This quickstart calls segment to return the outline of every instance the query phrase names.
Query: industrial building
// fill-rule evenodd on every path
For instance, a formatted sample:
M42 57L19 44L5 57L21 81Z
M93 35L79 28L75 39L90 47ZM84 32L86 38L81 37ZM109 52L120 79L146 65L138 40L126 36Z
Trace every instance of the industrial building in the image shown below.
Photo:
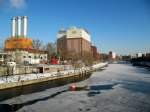
M5 40L4 52L8 54L8 55L12 55L11 56L10 62L12 60L17 62L15 63L19 63L21 64L26 63L35 64L42 63L46 63L47 61L47 52L45 51L43 51L35 49L32 48L32 39L27 37L27 26L28 20L27 16L22 16L24 17L17 16L19 17L13 17L12 20L12 25L11 29L12 29L11 35L12 36Z
M80 57L84 55L86 53L91 53L91 37L88 31L82 28L79 28L73 27L66 30L62 29L57 33L57 52L64 58L68 58L72 56L73 55L75 56L76 55Z
M97 47L92 45L91 48L92 55L94 60L99 60L100 59L100 55L98 51L97 52Z

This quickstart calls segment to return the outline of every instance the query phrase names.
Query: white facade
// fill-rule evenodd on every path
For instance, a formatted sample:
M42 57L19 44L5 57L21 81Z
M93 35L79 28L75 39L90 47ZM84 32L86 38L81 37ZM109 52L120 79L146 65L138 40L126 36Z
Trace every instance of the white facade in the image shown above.
M66 31L59 31L57 35L57 38L61 38L65 36L67 37L65 38L82 38L90 42L91 42L91 36L90 35L85 29L73 27L74 28L71 28Z
M13 60L14 60L18 63L26 63L26 62L30 64L39 64L40 62L47 61L47 54L45 53L46 54L42 53L36 53L20 50L22 51L18 50L15 50L17 51L7 51L7 54L11 55Z

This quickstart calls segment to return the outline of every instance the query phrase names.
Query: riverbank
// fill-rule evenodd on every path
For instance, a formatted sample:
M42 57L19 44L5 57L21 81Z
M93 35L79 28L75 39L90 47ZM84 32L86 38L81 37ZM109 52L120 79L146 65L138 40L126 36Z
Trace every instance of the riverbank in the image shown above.
M141 66L150 68L150 62L132 62L133 64L133 66Z
M107 63L99 63L97 64L96 64L91 67L83 67L79 69L75 70L71 69L73 70L68 70L56 72L46 73L28 74L16 75L0 77L0 90L11 88L22 86L23 86L39 83L52 80L65 79L67 79L69 77L73 77L80 76L78 77L85 75L90 74L95 70L99 68L103 67L107 65Z

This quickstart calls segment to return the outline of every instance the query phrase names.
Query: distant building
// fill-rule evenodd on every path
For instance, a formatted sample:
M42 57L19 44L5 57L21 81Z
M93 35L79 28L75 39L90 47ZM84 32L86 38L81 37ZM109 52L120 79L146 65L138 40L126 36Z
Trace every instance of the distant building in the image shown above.
M109 59L109 55L105 53L101 53L100 56L100 60L103 61L108 61Z
M146 53L146 57L149 58L150 58L150 53Z
M100 57L100 55L97 50L97 47L92 45L91 48L92 55L94 60L98 60Z
M57 52L64 58L68 58L72 56L69 54L76 54L76 55L81 57L82 56L86 53L88 52L89 54L91 51L91 37L88 31L84 29L80 28L73 27L66 30L61 29L57 34Z
M142 57L142 53L137 53L136 56L138 58Z
M122 57L121 55L121 60L124 61L130 61L131 59L131 55L123 55Z
M109 53L109 61L111 62L116 61L116 53L111 51Z

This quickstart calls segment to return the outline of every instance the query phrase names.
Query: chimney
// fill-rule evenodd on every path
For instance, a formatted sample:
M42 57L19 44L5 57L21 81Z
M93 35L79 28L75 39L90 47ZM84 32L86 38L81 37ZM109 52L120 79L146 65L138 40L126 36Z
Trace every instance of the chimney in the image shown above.
M26 37L27 35L27 16L24 16L23 19L23 36Z
M17 36L21 36L21 17L19 15L17 18L18 23L18 27Z
M12 20L12 32L11 37L15 37L16 35L16 17L13 17Z

